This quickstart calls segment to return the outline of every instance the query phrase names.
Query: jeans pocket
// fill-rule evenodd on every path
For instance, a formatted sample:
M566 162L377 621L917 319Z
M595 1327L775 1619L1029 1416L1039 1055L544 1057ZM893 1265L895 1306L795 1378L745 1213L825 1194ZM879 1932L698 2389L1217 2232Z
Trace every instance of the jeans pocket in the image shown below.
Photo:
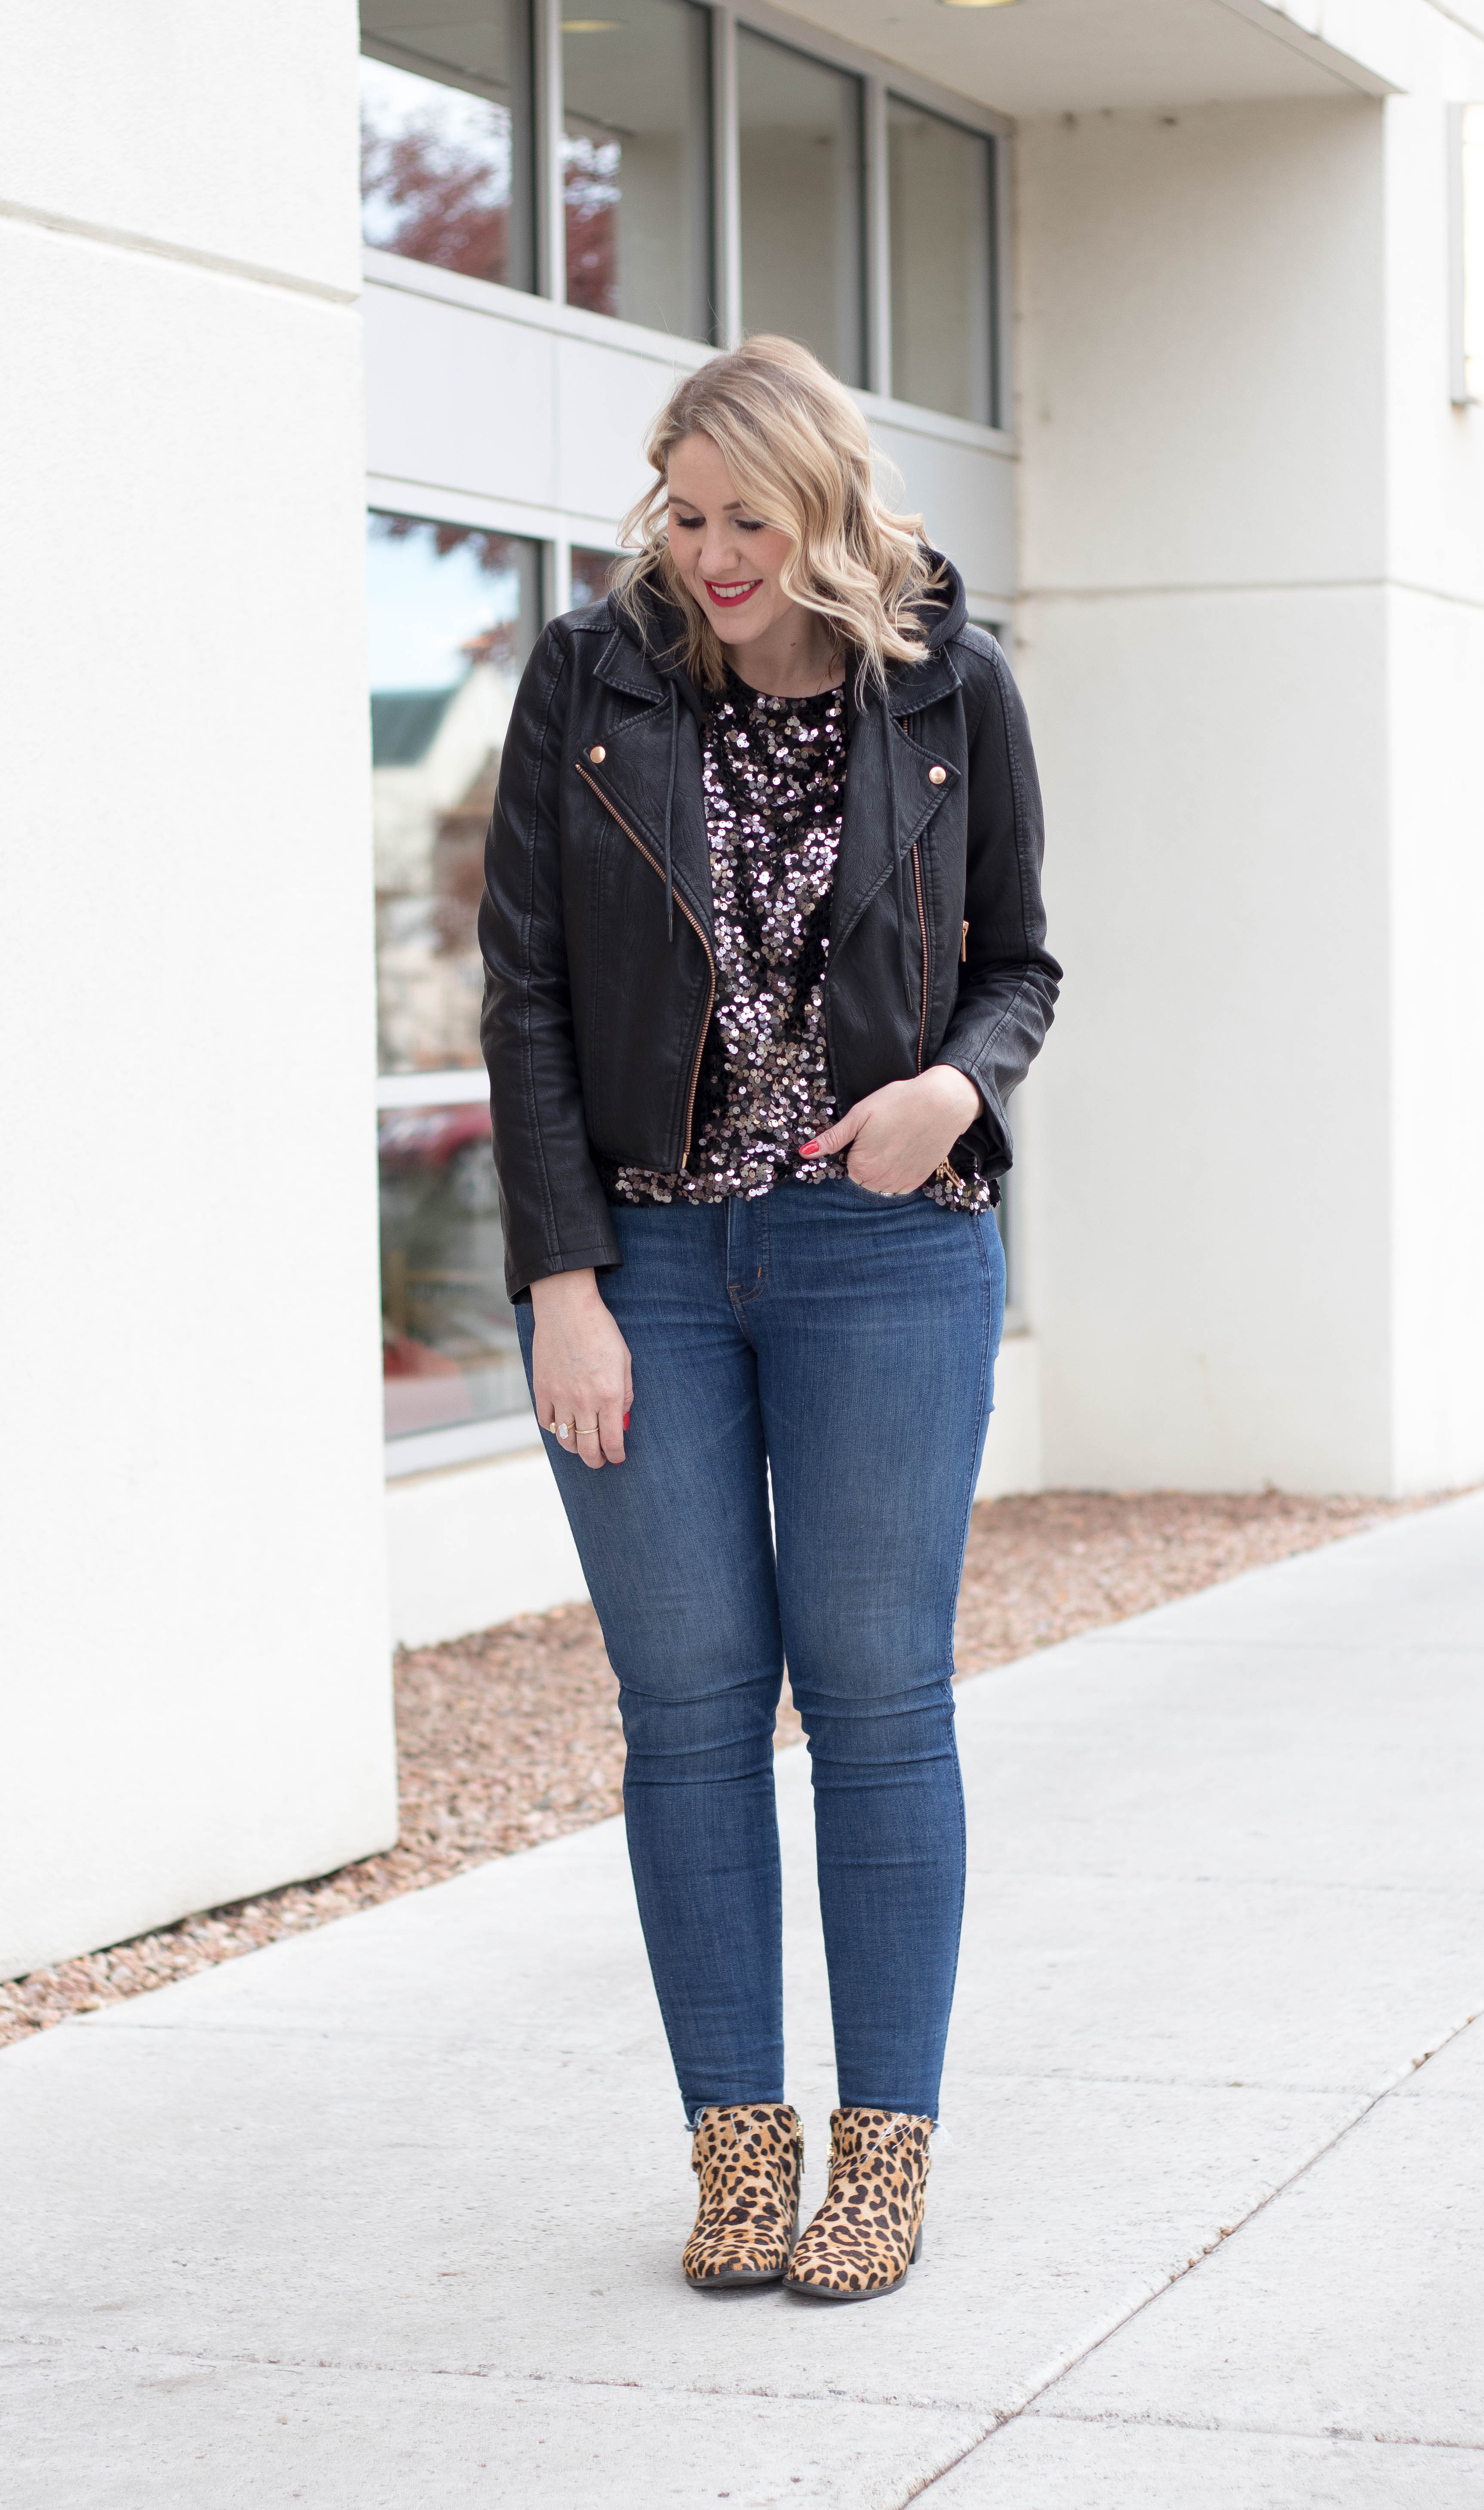
M850 1175L839 1181L856 1195L862 1198L872 1205L891 1205L907 1203L920 1194L921 1188L908 1189L899 1193L891 1193L868 1188Z

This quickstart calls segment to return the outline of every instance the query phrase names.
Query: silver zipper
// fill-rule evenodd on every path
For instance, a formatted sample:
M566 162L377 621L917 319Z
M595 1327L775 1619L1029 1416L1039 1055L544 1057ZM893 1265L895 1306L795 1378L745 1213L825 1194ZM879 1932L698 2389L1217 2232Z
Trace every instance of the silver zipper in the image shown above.
M671 890L675 903L696 933L705 954L709 977L707 1003L692 1075L687 1104L685 1140L680 1164L682 1168L689 1158L695 1102L716 989L715 965L712 952L702 926L671 882ZM663 881L663 868L649 849L628 824L581 761L575 761L576 771L658 877Z

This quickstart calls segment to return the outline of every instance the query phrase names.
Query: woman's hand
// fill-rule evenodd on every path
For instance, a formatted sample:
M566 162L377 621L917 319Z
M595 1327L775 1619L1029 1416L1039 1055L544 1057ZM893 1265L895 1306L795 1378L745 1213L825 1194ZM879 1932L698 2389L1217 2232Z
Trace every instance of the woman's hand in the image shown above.
M979 1092L968 1076L952 1066L937 1065L910 1080L891 1083L858 1101L843 1119L802 1148L803 1157L831 1156L851 1145L846 1166L853 1181L873 1192L891 1196L911 1193L932 1177L957 1140L980 1113Z
M591 1268L540 1278L531 1285L534 1317L533 1390L538 1421L568 1454L576 1454L592 1469L625 1462L624 1434L632 1401L631 1364L627 1343L598 1292Z

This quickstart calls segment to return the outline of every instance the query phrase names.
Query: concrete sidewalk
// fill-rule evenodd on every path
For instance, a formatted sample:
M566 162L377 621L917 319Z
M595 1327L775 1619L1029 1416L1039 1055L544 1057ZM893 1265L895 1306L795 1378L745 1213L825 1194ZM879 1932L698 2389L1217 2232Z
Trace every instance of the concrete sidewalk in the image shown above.
M615 1823L538 1849L53 2032L0 2057L2 2502L21 2510L435 2510L794 2504L882 2510L921 2495L944 2510L1252 2510L1252 2505L1484 2506L1484 1499L1470 1497L977 1679L960 1693L972 1866L964 1961L922 2265L880 2305L832 2311L769 2294L695 2297L678 2275L694 2185ZM789 1886L790 2094L804 2113L816 2200L832 2092L823 1971L811 1889L807 1761L792 1751L779 1767Z

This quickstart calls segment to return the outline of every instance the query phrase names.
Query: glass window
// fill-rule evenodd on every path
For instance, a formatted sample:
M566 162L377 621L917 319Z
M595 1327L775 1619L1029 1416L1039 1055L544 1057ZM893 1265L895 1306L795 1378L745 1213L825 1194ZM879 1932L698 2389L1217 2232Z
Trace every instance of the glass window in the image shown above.
M624 0L622 18L573 15L562 19L563 137L567 302L700 341L711 339L709 75L709 14L691 0Z
M892 388L895 398L986 425L996 423L995 346L994 142L893 95L888 100L888 161L890 193Z
M419 261L528 290L534 286L534 211L529 0L362 0L361 125L362 222L366 243Z
M612 588L619 562L616 552L574 546L570 553L571 577L571 608L576 609L601 600Z
M747 331L780 332L805 342L844 382L860 386L866 381L862 233L862 90L858 79L742 27L737 36L742 309Z
M369 519L373 821L376 901L379 1066L385 1076L478 1071L482 971L476 932L485 832L514 690L538 625L538 549L534 543L399 514L373 513ZM404 1085L379 1118L386 1424L389 1437L522 1410L528 1400L503 1277L503 1250L484 1094L462 1098L430 1083L425 1101Z

